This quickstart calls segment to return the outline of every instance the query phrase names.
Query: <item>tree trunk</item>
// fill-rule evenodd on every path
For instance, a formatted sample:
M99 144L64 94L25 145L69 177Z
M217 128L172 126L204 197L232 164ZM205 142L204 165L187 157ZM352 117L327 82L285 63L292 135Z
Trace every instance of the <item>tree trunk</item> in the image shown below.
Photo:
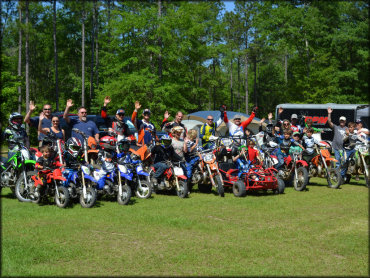
M99 64L99 51L98 37L99 33L98 8L96 4L94 8L94 9L96 21L95 24L95 43L96 41L95 48L95 56L96 54L95 61L95 74L96 84L96 88L99 88L99 70L98 72Z
M94 54L95 40L94 42L95 36L95 26L96 22L95 15L96 4L96 0L93 1L94 8L94 12L92 13L93 19L92 25L91 44L91 54L90 73L90 83L89 100L88 105L90 111L91 105L91 101L93 97L94 87L93 83L94 75Z
M216 110L216 90L214 84L213 87L213 110ZM215 59L213 59L213 64L212 62L213 70L213 77L215 81L215 70L216 66L215 63Z
M287 59L288 61L288 56L286 53L284 56L284 78L286 85L288 80L287 75L287 70L288 64Z
M54 54L55 72L55 87L56 107L56 111L59 111L59 95L58 68L58 57L57 50L56 31L56 0L54 0L53 3L53 32L54 50Z
M81 55L82 55L81 59L82 75L82 89L81 93L82 97L82 106L85 106L85 26L84 21L85 23L85 15L84 4L83 2L82 20L82 46Z
M236 101L237 105L238 112L240 112L241 105L240 104L241 100L240 99L240 57L238 53L237 60L237 75L238 81L237 79L238 84L237 99Z
M161 81L162 79L162 56L161 52L162 44L162 40L161 36L159 36L158 41L158 45L160 49L158 56L158 75L160 79ZM158 0L158 16L159 26L160 24L161 17L161 13L162 7L161 0Z
M108 25L108 45L110 45L111 39L110 21L111 14L110 16L111 8L111 0L107 0L107 6L108 14L107 18L108 17L107 19L108 23L107 21Z
M233 111L233 76L232 63L232 59L231 57L230 64L230 110Z
M255 56L254 59L254 106L258 106L257 91L257 56Z
M246 108L245 113L248 114L249 114L248 111L249 102L248 97L249 99L248 82L248 53L246 53L245 56L245 100ZM246 48L247 46L247 41L246 43Z
M18 54L18 81L21 82L22 70L22 25L21 27L22 21L22 11L21 2L18 3L19 19L19 35ZM22 96L21 83L18 87L18 113L21 113L22 105Z
M29 29L28 31L29 27L29 1L26 1L26 17L25 21L26 27L26 36L25 49L26 61L25 68L26 96L26 114L29 110L30 93L29 82ZM27 127L28 130L28 125L26 125Z

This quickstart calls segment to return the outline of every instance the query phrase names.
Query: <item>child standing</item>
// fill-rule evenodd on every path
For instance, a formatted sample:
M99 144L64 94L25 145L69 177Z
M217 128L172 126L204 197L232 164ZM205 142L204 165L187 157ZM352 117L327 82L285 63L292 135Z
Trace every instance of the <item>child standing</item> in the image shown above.
M185 142L187 150L185 154L186 168L187 172L186 172L188 180L189 178L190 180L192 176L192 172L194 168L197 164L200 159L200 158L196 153L197 148L198 146L198 142L199 140L197 136L197 131L194 129L190 129L186 138L185 137Z

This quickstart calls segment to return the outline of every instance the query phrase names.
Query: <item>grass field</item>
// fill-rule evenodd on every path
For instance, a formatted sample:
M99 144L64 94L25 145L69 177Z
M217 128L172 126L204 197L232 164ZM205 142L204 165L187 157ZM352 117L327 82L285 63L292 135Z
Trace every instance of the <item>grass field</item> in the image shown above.
M212 194L192 193L188 199L181 199L174 195L164 195L154 194L151 199L145 200L134 198L129 206L121 206L114 200L101 200L93 209L82 209L78 203L66 209L61 209L50 203L42 206L29 203L21 203L12 196L9 189L4 189L1 195L2 221L2 276L134 276L313 276L369 276L368 191L363 181L349 185L343 185L341 189L335 190L322 186L325 180L316 178L307 192L298 192L288 187L284 195L262 194L250 195L244 198L235 198L232 193L226 193L224 199Z

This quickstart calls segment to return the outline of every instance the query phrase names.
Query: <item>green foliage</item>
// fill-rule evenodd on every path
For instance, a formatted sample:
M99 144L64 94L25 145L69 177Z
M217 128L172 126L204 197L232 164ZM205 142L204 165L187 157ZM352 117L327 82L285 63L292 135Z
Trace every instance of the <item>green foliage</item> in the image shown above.
M113 102L109 105L112 110L122 106L131 114L136 99L153 111L154 121L159 124L164 111L169 110L172 115L179 109L185 113L201 110L217 108L222 104L232 105L234 110L245 111L246 67L248 71L249 108L258 104L261 118L279 103L323 103L328 102L351 103L368 103L369 52L368 1L235 1L235 10L225 12L223 1L188 2L184 1L161 1L161 10L159 15L158 1L139 2L131 1L109 1L95 1L98 10L94 49L98 48L98 53L92 51L94 2L78 1L57 1L56 24L58 59L60 111L64 109L67 98L72 98L77 105L81 105L81 27L84 13L85 33L85 91L89 113L98 113L106 95L111 95ZM26 26L23 19L19 24L18 5L11 1L4 1L2 13L5 23L3 27L1 87L2 109L0 116L3 124L10 109L16 109L17 87L21 81L23 100L25 92L24 76L25 52L25 34L30 36L30 98L41 104L46 102L55 103L55 75L53 45L53 9L51 1L29 3L30 23ZM20 29L23 33L22 52L22 79L17 81L18 41ZM94 89L90 98L90 80ZM92 54L94 61L90 69ZM231 94L231 74L233 85ZM26 106L22 103L23 113ZM246 56L249 62L245 66Z

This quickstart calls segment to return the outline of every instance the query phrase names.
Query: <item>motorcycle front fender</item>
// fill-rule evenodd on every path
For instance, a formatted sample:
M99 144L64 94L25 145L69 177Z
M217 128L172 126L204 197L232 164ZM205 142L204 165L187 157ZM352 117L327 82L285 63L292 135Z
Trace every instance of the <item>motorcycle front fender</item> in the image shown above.
M57 176L52 178L54 178L54 180L59 180L64 181L68 180L64 177L62 176Z
M119 173L121 173L121 177L125 177L124 178L131 181L133 177L133 173L126 174L121 172Z
M303 166L304 167L308 167L308 165L306 161L302 160L297 160L296 163L297 168L298 167Z
M180 175L176 177L179 179L186 180L187 180L187 177L183 175Z
M142 171L141 171L136 173L139 175L145 176L149 176L151 175L146 172Z
M32 160L25 160L24 164L29 165L35 165L36 163L36 161Z
M87 179L95 183L98 183L98 181L93 177L89 175L85 174L84 175L85 179Z

